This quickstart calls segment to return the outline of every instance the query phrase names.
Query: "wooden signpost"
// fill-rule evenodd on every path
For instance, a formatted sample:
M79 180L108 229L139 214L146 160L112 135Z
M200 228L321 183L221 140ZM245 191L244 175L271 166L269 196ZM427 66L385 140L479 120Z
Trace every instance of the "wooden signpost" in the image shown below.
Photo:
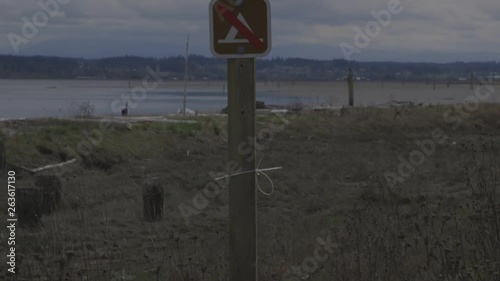
M237 163L241 171L255 171L255 139L256 85L255 76L256 72L255 57L267 56L271 49L270 14L270 6L268 0L212 0L209 6L210 26L210 44L212 53L216 57L227 58L228 86L228 119L229 161ZM230 177L229 190L229 281L257 281L257 249L256 184L256 173L247 173ZM246 143L251 140L249 145L254 148L241 154L238 148L241 144Z

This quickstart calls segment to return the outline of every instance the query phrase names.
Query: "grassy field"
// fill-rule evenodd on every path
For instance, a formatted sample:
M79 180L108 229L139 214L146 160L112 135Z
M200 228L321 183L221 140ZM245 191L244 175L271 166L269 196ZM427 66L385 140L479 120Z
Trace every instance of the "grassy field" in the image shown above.
M281 170L268 173L276 188L271 196L258 195L258 262L259 280L500 280L500 216L498 151L500 142L500 105L482 104L477 110L464 112L452 106L435 106L384 109L368 107L280 116L262 116L258 118L258 160L262 160L260 168L280 166ZM222 188L216 196L189 217L189 225L182 213L197 207L193 200L212 180L209 174L225 172L227 162L227 120L223 117L199 117L196 124L169 124L149 123L103 129L97 123L64 121L52 119L2 122L0 128L8 150L7 161L30 169L75 158L77 162L61 176L63 187L62 202L56 212L42 217L40 227L18 229L18 280L228 280L228 220L227 189ZM149 178L161 182L165 189L165 207L162 222L144 222L142 212L142 186ZM34 181L29 174L18 175L18 188L32 186ZM263 191L269 191L272 185L262 175L258 181ZM1 220L5 222L6 204L2 204ZM9 232L3 226L0 235L5 240ZM6 192L1 192L0 199L5 202Z

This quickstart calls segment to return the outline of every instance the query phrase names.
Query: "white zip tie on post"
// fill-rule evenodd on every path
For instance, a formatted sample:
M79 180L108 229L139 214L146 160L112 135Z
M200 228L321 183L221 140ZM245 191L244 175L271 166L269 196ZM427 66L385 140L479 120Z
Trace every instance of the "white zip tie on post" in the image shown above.
M278 170L282 169L282 167L275 167L271 168L259 169L260 164L263 158L263 155L260 160L256 169L255 170L245 171L229 175L230 174L213 179L216 181L230 177L236 176L244 174L252 173L256 172L257 176L263 175L268 179L271 184L271 192L267 193L261 189L257 178L256 183L258 188L261 193L267 196L271 196L274 192L274 184L270 177L265 173L263 172Z

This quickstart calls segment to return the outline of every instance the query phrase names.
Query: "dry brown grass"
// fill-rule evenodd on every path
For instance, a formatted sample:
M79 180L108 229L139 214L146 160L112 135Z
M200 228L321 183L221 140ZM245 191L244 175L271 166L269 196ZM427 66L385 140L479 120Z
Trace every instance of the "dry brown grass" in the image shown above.
M293 280L293 268L312 255L318 237L330 235L338 246L333 254L306 278L313 280L497 280L500 267L500 209L498 197L498 156L500 106L483 104L457 131L444 121L441 114L450 107L438 106L405 109L395 119L396 109L359 108L346 111L341 116L336 112L304 114L291 119L285 131L276 134L259 156L264 155L261 167L283 166L283 170L270 174L277 191L270 197L258 195L259 280ZM127 131L114 131L95 152L100 158L108 154L121 160L104 169L97 165L81 166L63 177L63 202L58 211L43 218L41 227L31 230L23 228L18 231L19 251L24 258L19 262L19 280L228 280L227 233L227 189L214 199L199 215L191 217L191 225L186 225L178 209L178 203L190 204L195 193L211 180L207 173L223 171L226 163L225 119L209 118L200 120L203 126L171 127L154 124ZM41 144L53 151L66 142L74 144L78 139L70 124L51 125L49 133L39 129L24 132L27 142L18 135L6 141L20 155L9 155L9 159L21 160L29 154L36 158L26 162L41 163L43 157L59 157L35 146ZM414 141L426 138L436 126L442 128L450 138L403 183L391 189L384 180L384 173L397 167L399 154L406 155L416 148ZM141 184L150 176L158 176L166 188L164 218L161 222L147 223L142 220ZM270 118L259 117L259 128L266 127ZM18 185L30 185L29 177L25 176ZM259 177L262 188L269 188L269 184Z

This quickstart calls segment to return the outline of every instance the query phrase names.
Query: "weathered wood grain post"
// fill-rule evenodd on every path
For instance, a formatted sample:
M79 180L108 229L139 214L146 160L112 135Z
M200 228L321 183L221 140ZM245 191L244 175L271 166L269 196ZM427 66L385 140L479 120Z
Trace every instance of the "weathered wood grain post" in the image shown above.
M0 139L0 171L5 169L6 167L6 148L4 143L3 140Z
M353 75L352 70L353 69L349 68L349 72L347 77L348 89L349 106L354 106L354 79Z
M229 281L257 281L257 236L255 142L256 134L255 124L256 106L256 70L255 57L262 57L267 55L271 49L270 6L268 0L212 0L210 6L210 36L211 50L215 57L227 58L228 86L228 125L229 163L247 173L232 175L229 182ZM245 144L245 150L240 148ZM280 87L279 80L276 87Z
M56 210L60 202L61 198L61 190L62 186L60 181L58 177L54 175L35 175L35 187L39 189L41 194L41 206L43 214L49 214Z
M42 214L42 198L41 193L39 189L35 187L28 188L16 188L16 202L17 210L16 208L19 224L21 226L27 226L29 227L37 225L40 221Z
M255 75L255 59L251 58L244 59L228 59L228 107L229 121L228 125L229 155L229 161L236 163L244 171L255 171L255 114L256 110ZM230 179L229 187L230 253L230 280L256 280L256 236L257 232L256 219L256 205L255 172L236 176ZM248 149L242 154L239 150L240 144L248 142L252 149Z
M143 190L143 215L145 221L160 221L162 217L164 200L164 190L162 186L158 183L153 182L149 181L144 183Z

